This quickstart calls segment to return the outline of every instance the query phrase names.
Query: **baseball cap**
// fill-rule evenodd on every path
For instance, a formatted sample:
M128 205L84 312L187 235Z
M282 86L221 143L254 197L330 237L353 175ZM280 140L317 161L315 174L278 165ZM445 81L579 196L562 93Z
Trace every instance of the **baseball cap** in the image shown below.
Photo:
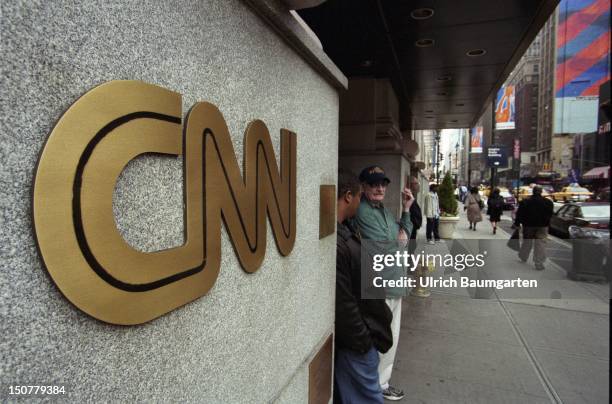
M361 172L359 176L359 180L368 184L374 184L384 182L388 185L391 181L386 176L384 171L381 167L377 166L371 166L364 168Z

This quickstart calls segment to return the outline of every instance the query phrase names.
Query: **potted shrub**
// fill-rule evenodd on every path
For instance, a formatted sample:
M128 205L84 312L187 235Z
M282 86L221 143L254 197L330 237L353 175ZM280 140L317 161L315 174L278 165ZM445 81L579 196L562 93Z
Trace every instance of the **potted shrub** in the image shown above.
M438 190L438 194L441 214L440 213L439 234L442 239L452 239L455 228L459 220L458 211L458 204L454 194L454 191L452 182L450 172L447 172L444 177L443 181Z

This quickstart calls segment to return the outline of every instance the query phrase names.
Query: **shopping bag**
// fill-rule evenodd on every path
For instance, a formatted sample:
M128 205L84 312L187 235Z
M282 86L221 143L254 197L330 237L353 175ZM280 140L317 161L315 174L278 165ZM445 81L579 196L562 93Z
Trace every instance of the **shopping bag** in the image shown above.
M508 247L513 250L518 252L520 249L520 229L516 228L512 234L507 244Z

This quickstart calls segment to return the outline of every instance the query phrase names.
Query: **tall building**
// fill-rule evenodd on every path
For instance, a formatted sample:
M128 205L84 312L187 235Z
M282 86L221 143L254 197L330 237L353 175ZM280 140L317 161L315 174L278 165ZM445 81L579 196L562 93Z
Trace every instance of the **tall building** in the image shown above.
M494 107L493 103L489 103L485 111L479 118L471 132L469 153L467 158L468 162L468 177L470 185L476 185L490 181L490 170L487 168L485 156L486 148L492 144L494 123ZM480 145L476 149L474 145Z
M524 155L525 163L535 162L535 158L538 123L538 117L539 73L541 60L540 56L541 52L541 34L538 34L515 69L514 81L516 96L516 134L521 143L521 150Z
M504 84L503 89L511 88L510 93L515 96L508 101L515 104L509 108L514 109L514 121L510 124L508 129L494 121L495 128L494 133L494 143L505 147L508 152L508 157L512 157L513 144L517 138L520 142L521 151L520 172L520 177L533 176L536 169L536 145L538 123L537 119L538 107L538 90L541 48L541 33L539 33L518 62ZM503 186L516 185L511 183L519 178L518 171L513 170L513 165L509 162L507 167L501 167L497 169L497 183Z
M511 151L513 144L513 139L519 139L521 150L521 177L535 175L538 125L539 87L542 41L542 31L536 37L516 66L507 81L507 85L513 85L515 90L515 98L516 124L514 132L502 137L505 146Z
M536 160L540 168L546 169L550 161L554 105L553 92L555 65L555 44L556 22L556 11L548 20L545 24L540 33L540 48L541 52L540 61L538 89L537 122L536 151L537 155Z
M436 142L435 138L436 132L435 130L414 130L412 136L413 140L419 144L419 153L417 156L418 163L420 163L423 174L429 179L433 173L435 175L435 154Z

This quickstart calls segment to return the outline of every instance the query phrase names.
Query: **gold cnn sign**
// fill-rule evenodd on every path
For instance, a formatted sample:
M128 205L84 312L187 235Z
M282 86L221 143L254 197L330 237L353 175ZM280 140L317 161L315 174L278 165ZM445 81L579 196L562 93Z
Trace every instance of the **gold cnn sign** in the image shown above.
M255 272L261 266L266 250L266 214L270 221L277 248L285 257L293 250L296 234L296 134L281 129L280 170L277 163L268 130L261 120L249 123L244 136L243 176L237 162L227 126L222 113L211 103L198 102L189 111L183 123L181 95L158 86L136 81L111 81L93 89L76 101L61 118L51 133L41 154L36 171L33 200L34 225L38 246L48 272L60 290L74 305L97 319L114 324L139 324L153 319L206 294L213 286L219 273L221 257L221 224L223 220L240 263L246 272ZM150 253L136 251L122 238L115 224L112 203L116 180L128 162L143 153L158 153L183 156L184 178L185 244L179 247Z

